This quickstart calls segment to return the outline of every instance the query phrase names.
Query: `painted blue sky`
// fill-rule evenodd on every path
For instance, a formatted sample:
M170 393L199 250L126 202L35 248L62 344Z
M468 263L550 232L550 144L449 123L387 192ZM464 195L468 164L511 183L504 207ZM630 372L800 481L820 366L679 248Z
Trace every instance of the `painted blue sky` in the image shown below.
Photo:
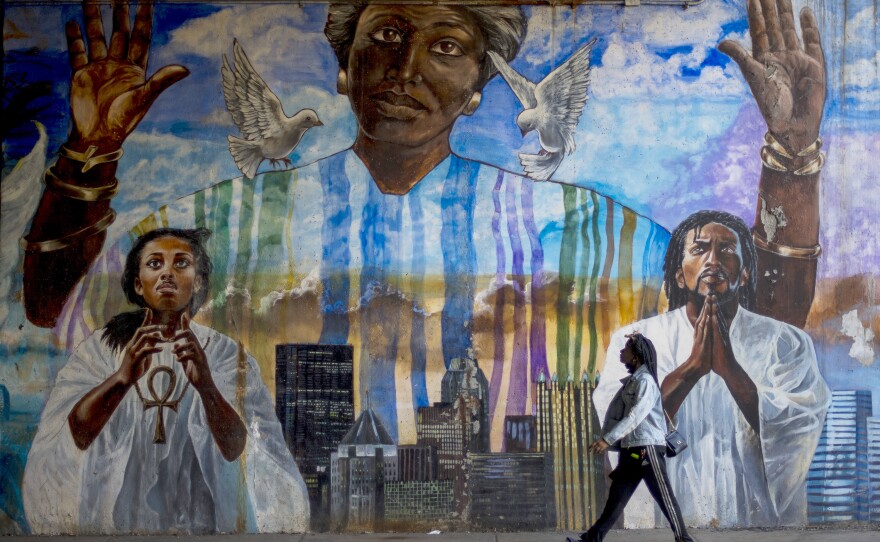
M596 37L589 102L579 123L576 153L563 164L554 178L596 189L671 228L688 213L704 208L724 208L752 222L760 164L757 152L765 128L736 65L715 49L722 38L749 42L744 2L710 1L686 10L675 7L531 7L528 36L513 66L534 81L542 77L589 39ZM319 4L300 6L249 2L239 5L159 4L156 8L150 70L172 63L187 65L192 74L161 97L128 142L119 173L124 185L114 205L123 217L114 227L117 234L130 221L181 195L239 174L227 150L226 135L237 133L223 103L219 72L222 56L231 54L232 39L237 37L261 75L282 100L288 115L305 106L316 109L326 126L309 132L291 158L298 163L310 162L349 146L357 129L346 98L335 93L336 61L322 33L327 8ZM828 62L829 95L823 132L829 157L823 173L823 245L827 248L820 269L821 276L845 276L880 269L880 250L876 235L853 236L857 232L869 232L878 219L880 174L873 159L880 150L877 14L871 0L808 1L818 18ZM79 5L20 6L7 2L4 32L7 79L50 80L54 91L39 118L50 128L50 152L62 143L66 130L66 57L63 22L79 16ZM485 89L483 103L475 116L461 119L453 135L453 147L461 154L520 172L517 152L538 149L534 134L523 139L513 121L520 108L509 88L497 77ZM27 126L5 143L6 156L13 160L26 152L34 136ZM107 9L105 27L111 26Z

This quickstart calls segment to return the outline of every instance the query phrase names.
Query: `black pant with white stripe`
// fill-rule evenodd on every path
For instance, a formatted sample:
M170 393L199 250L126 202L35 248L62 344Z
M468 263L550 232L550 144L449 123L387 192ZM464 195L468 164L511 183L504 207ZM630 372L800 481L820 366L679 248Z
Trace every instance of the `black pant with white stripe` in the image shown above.
M612 481L607 502L601 516L589 530L581 536L581 540L589 542L602 542L608 532L621 515L640 482L644 480L650 492L673 529L676 542L693 542L685 527L679 507L668 479L665 460L665 447L657 446L627 448L621 450L619 463L610 476Z

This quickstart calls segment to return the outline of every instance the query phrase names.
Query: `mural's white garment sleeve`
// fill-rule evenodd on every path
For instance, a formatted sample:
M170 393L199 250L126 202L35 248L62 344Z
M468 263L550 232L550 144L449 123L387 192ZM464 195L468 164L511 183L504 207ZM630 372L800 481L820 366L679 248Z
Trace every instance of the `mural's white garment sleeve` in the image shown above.
M235 410L241 413L242 402L244 409L243 421L248 432L246 449L238 461L226 462L220 455L207 424L203 408L193 408L189 428L203 472L217 504L218 522L224 517L222 532L235 531L235 522L242 510L243 503L248 503L246 508L248 530L262 532L305 532L309 527L309 504L306 486L287 447L269 394L262 380L255 360L243 351L243 347L216 331L209 330L213 340L209 346L209 359L224 361L212 364L212 374L218 389ZM241 494L242 489L237 481L244 478L246 495Z
M737 409L737 447L743 455L743 466L761 466L743 469L752 493L764 508L754 516L752 523L790 525L800 525L806 521L804 486L808 469L820 436L830 399L830 392L819 372L812 340L802 331L780 322L743 311L743 317L735 320L731 330L731 339L735 356L755 383L759 400L760 438Z
M79 450L74 443L68 423L68 417L74 405L89 391L106 378L106 374L112 373L113 360L105 358L96 335L92 337L79 346L59 373L42 415L39 427L30 449L22 483L22 495L25 513L33 534L80 534L79 524L80 498L83 482L83 470L86 452Z

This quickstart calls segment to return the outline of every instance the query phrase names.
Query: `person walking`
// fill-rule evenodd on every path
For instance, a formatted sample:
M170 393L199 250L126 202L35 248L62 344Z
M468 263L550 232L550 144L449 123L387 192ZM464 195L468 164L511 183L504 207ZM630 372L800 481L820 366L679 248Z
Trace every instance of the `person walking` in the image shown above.
M591 452L600 454L619 445L620 455L618 464L611 474L612 483L604 510L598 520L576 540L569 537L566 542L601 542L621 515L638 485L644 480L650 492L670 524L677 542L695 542L686 529L679 506L668 479L665 461L665 417L656 371L656 351L651 340L636 332L631 334L620 353L620 361L631 375L623 381L623 385L611 402L603 425L604 435L589 446Z

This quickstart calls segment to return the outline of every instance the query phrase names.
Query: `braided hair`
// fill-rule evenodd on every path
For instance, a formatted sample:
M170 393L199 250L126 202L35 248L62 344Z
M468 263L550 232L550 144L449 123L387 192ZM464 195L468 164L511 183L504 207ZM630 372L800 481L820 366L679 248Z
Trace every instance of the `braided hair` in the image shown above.
M647 367L654 379L659 385L657 373L657 359L655 347L649 339L637 331L626 336L628 339L625 346L631 349L636 357Z
M742 268L748 271L748 279L740 286L739 297L739 305L748 310L752 310L756 303L757 254L751 232L742 219L726 212L721 211L703 210L692 214L679 224L673 232L667 249L663 267L664 273L664 288L668 301L670 311L686 305L688 296L688 289L679 287L675 275L680 270L684 255L684 248L687 235L691 230L697 230L697 235L702 227L711 223L716 223L731 229L737 235L742 255Z

